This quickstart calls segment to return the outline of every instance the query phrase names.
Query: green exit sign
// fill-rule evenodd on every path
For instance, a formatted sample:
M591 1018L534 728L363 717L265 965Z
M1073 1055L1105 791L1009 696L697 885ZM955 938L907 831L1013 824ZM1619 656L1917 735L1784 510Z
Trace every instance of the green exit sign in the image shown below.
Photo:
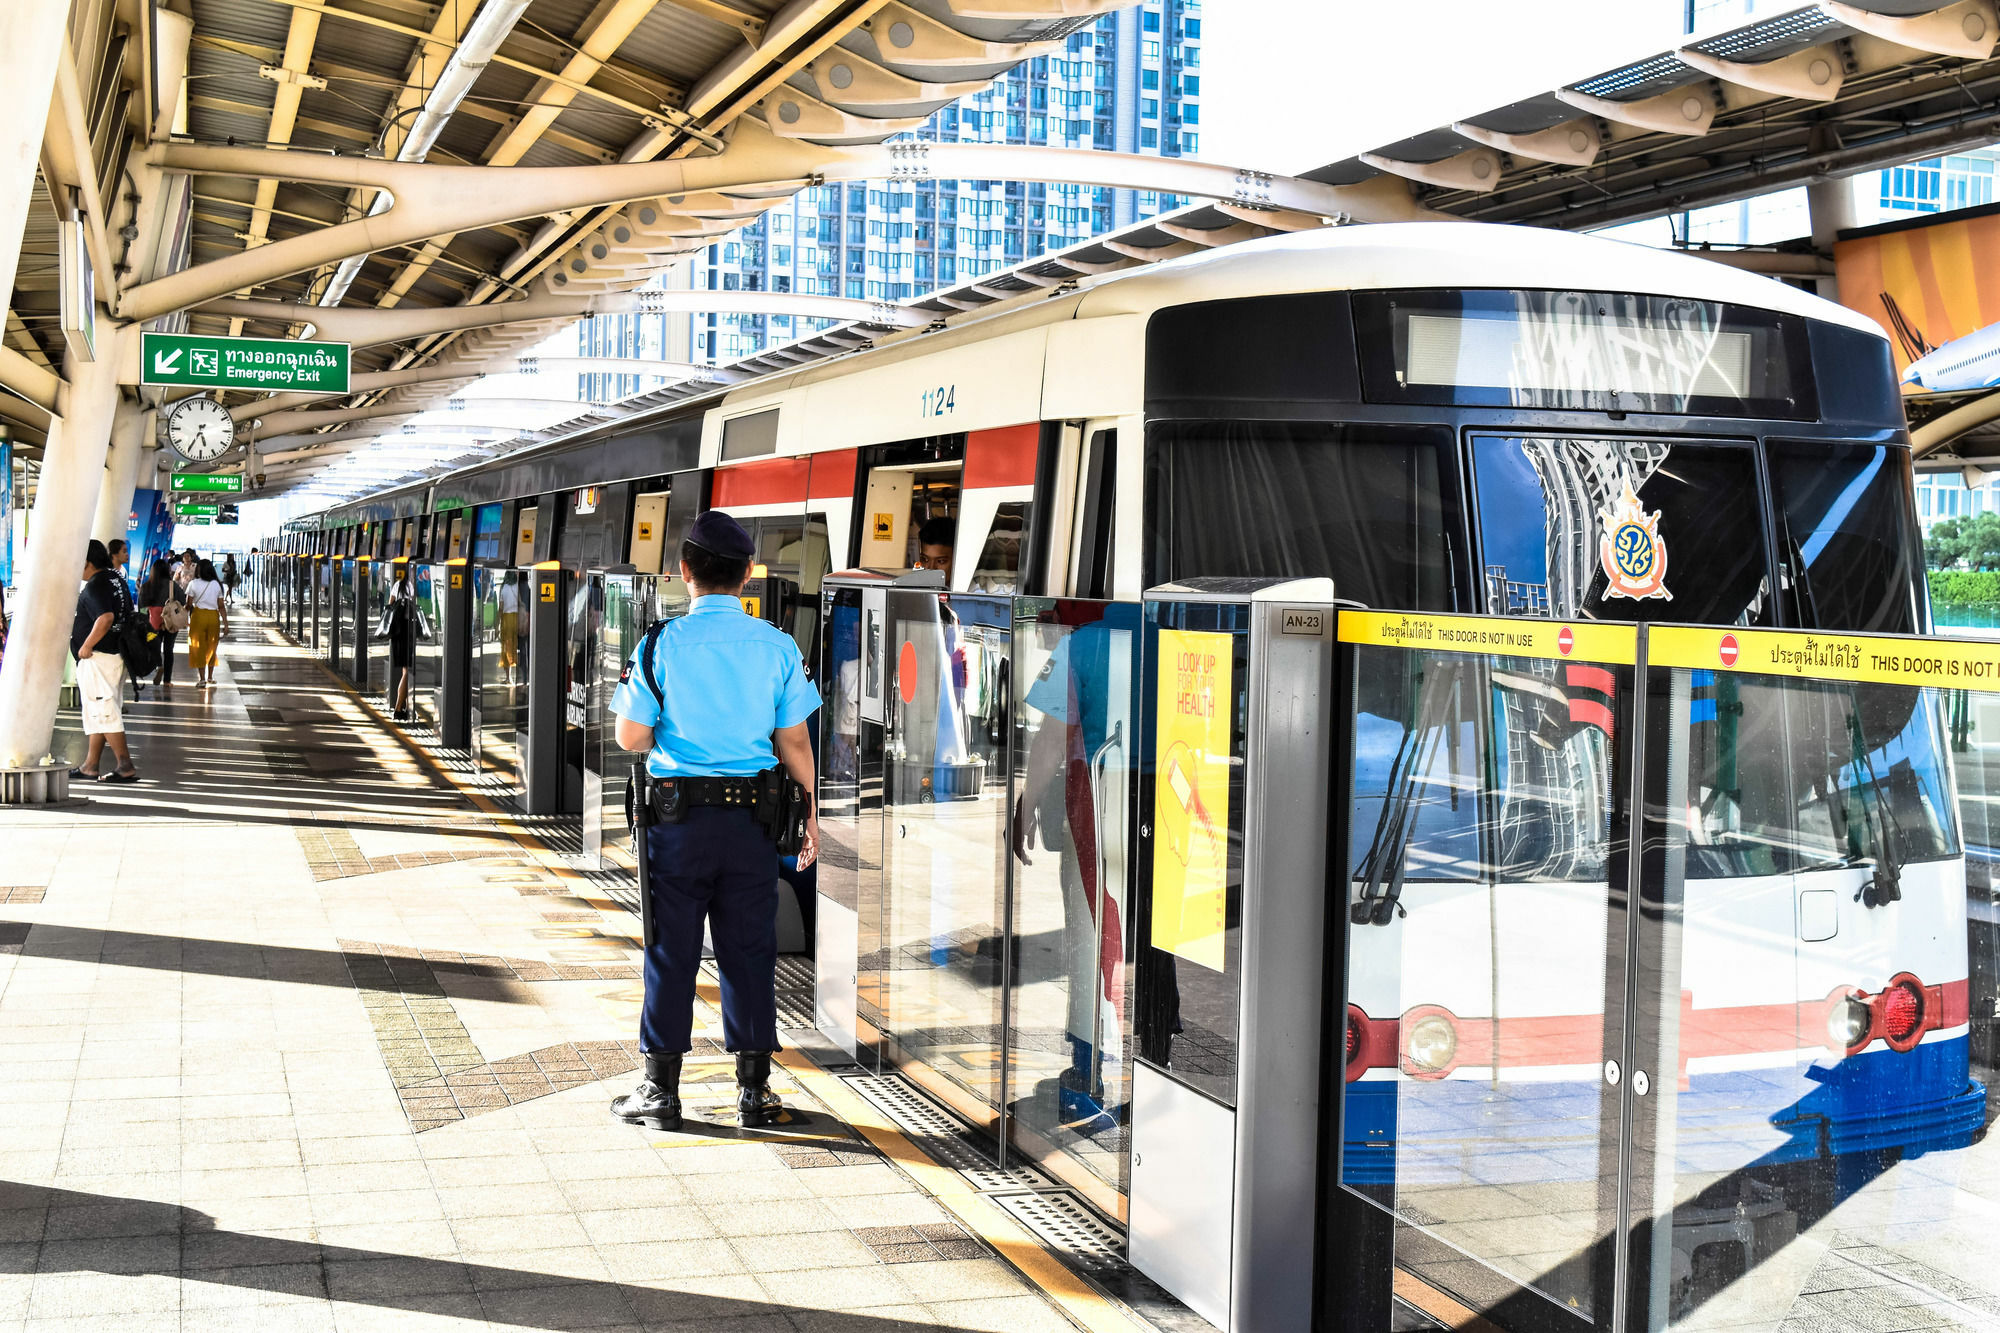
M217 504L187 503L175 503L173 511L176 518L183 520L212 520L220 514L221 506Z
M348 343L153 333L142 334L141 384L148 385L334 393L349 392L351 348Z
M241 494L244 488L244 477L240 474L224 474L176 473L171 475L170 490L175 493L196 492Z

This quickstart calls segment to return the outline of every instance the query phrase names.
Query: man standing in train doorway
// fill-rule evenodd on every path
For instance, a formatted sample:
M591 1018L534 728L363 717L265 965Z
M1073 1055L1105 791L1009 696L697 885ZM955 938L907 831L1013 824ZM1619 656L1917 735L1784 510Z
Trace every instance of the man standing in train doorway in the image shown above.
M651 629L626 665L613 700L617 741L625 750L648 753L641 790L644 858L641 880L650 910L640 1037L645 1076L634 1091L612 1101L612 1112L626 1122L672 1131L682 1122L678 1083L684 1055L692 1048L692 1012L707 920L720 974L725 1048L736 1055L739 1123L758 1126L776 1122L783 1108L767 1083L777 1046L775 993L780 820L762 817L786 799L805 802L800 868L816 859L818 834L811 798L815 765L806 723L820 702L794 639L746 613L740 599L755 549L749 534L728 514L712 509L697 518L681 548L681 572L692 598L687 615Z

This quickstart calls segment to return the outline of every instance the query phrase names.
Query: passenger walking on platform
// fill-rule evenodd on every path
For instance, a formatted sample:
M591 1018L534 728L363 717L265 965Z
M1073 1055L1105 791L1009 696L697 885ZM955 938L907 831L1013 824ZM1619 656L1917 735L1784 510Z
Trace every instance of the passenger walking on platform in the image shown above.
M167 560L157 558L152 564L149 576L140 587L138 606L147 612L149 621L160 634L160 663L153 682L161 687L163 695L170 696L175 650L178 635L190 625L188 607Z
M74 657L88 751L81 765L70 772L72 778L120 783L139 781L124 732L121 701L126 668L113 629L134 607L122 576L113 570L110 554L102 542L89 541L83 569L84 587L79 593L70 642ZM101 772L102 754L108 743L117 761L114 773Z
M225 555L225 561L221 573L221 580L226 588L225 600L233 606L233 599L241 578L234 554L230 553Z
M419 618L414 585L406 567L402 566L391 587L376 632L388 642L390 653L389 693L393 703L395 721L412 721L413 715L410 705L415 642L418 636Z
M795 641L778 628L746 614L739 599L755 548L749 534L727 514L712 509L698 517L681 549L681 572L693 597L687 613L650 631L624 669L613 701L619 745L649 755L640 776L641 882L647 917L644 1005L639 1029L645 1076L634 1091L613 1101L612 1112L626 1122L673 1130L682 1122L678 1086L683 1057L692 1047L692 1011L707 919L720 974L725 1048L736 1055L738 1121L745 1125L773 1124L783 1108L768 1086L771 1058L778 1048L775 995L780 840L796 850L801 870L817 857L813 756L806 723L820 702Z
M214 687L220 634L227 632L228 622L224 588L211 561L205 559L197 561L195 578L186 586L185 596L190 608L189 665L197 673L198 686Z

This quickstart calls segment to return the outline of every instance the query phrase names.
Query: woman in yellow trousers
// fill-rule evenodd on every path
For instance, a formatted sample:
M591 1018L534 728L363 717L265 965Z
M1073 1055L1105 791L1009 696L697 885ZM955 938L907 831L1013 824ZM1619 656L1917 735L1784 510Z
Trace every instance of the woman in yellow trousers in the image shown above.
M196 674L198 686L212 687L218 658L219 635L228 628L225 590L211 561L202 559L197 565L196 576L186 585L185 594L190 607L189 666Z

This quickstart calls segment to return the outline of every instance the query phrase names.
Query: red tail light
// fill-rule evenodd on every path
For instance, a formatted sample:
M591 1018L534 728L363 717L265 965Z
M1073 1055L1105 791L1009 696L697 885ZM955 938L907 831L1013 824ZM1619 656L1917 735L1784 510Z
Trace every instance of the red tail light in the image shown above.
M1921 988L1910 980L1900 980L1883 992L1878 1001L1880 1008L1883 1034L1893 1043L1903 1043L1919 1030L1923 1016L1923 997Z

